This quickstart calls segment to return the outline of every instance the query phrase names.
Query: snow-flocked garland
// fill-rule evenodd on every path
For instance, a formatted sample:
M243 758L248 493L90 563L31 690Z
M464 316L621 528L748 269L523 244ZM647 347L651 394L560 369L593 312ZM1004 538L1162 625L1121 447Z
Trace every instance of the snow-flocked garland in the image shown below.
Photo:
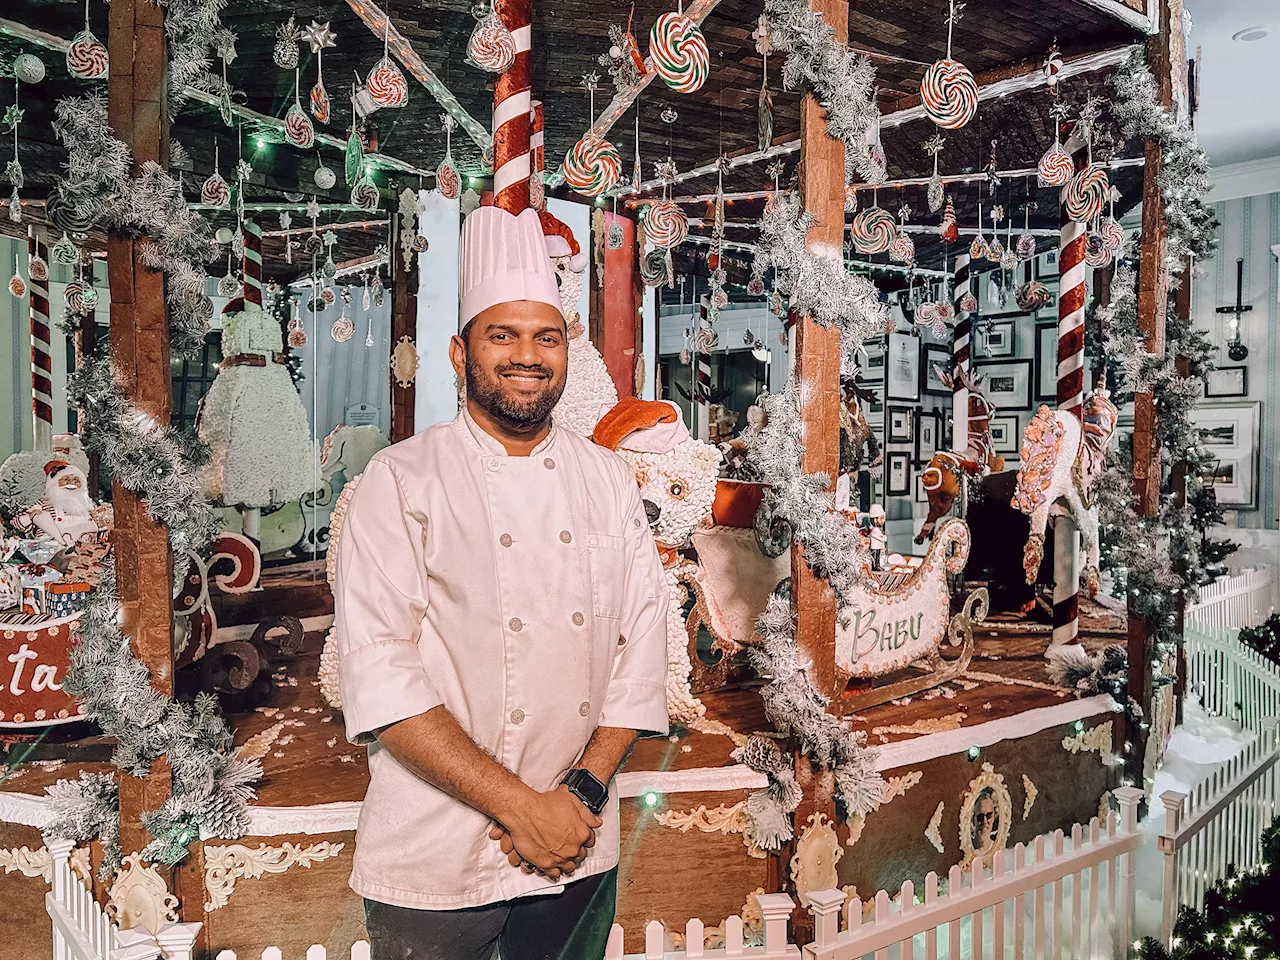
M84 608L64 687L78 697L106 735L117 741L113 764L130 775L145 776L154 760L165 756L171 769L172 793L161 809L142 812L142 822L154 838L141 852L145 859L173 864L185 857L188 844L202 835L234 839L248 829L246 806L261 771L257 763L237 760L215 697L201 694L192 704L180 703L154 690L148 667L134 655L120 625L114 566L109 562ZM154 163L146 163L134 178L129 148L111 135L105 98L98 94L64 99L57 106L56 132L68 148L67 174L57 186L61 198L85 221L142 239L140 250L145 266L165 273L170 345L175 356L191 356L199 350L213 306L204 293L210 234L206 221L186 206L180 182ZM146 503L150 518L164 525L176 556L204 552L217 530L216 519L202 492L198 471L206 453L196 439L157 422L130 403L112 373L108 352L102 348L68 379L69 401L84 411L81 434L86 451L98 455L106 472ZM167 0L166 32L171 56L169 79L170 92L184 85L213 92L223 89L208 69L210 46L233 56L234 38L219 22L223 0ZM57 783L47 791L57 814L49 833L78 841L103 837L106 871L118 863L118 791L101 776Z

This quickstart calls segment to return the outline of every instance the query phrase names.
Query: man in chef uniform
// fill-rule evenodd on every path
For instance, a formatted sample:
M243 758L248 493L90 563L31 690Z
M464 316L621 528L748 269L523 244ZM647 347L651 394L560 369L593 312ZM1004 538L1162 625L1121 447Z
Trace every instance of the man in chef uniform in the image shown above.
M497 948L503 960L600 960L612 925L619 851L618 800L610 784L639 731L665 733L665 585L634 475L617 455L552 424L551 412L566 383L567 339L555 278L537 214L481 206L464 223L460 260L461 332L450 344L451 363L467 387L460 416L381 451L370 461L347 510L338 549L336 608L340 681L347 737L369 747L370 783L359 821L351 886L363 898L374 960L490 960Z

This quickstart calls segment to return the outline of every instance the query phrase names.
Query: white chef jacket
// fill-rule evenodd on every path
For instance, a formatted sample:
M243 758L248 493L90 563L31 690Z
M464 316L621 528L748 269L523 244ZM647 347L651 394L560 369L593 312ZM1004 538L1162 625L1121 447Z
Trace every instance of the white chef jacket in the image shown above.
M556 426L529 457L508 457L501 443L483 431L464 409L456 420L435 426L379 452L370 462L348 507L339 542L335 597L340 683L347 738L369 746L370 783L359 821L350 887L368 899L411 908L456 909L505 900L554 887L551 881L511 866L489 834L490 819L412 774L376 741L375 730L444 704L472 739L537 791L551 790L573 766L598 725L666 733L665 665L667 591L634 476L621 457ZM619 852L618 801L612 787L594 849L573 877L586 877L615 867Z

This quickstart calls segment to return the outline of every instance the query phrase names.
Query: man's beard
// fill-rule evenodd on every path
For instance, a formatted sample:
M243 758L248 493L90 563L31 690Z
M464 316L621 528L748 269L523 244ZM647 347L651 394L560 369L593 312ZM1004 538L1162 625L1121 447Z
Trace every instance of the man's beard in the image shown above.
M468 359L466 370L466 396L469 401L474 402L494 420L507 428L517 431L533 430L545 423L562 394L565 386L565 378L555 381L552 371L545 367L530 367L510 365L497 368L492 377L476 364ZM502 375L514 370L544 375L545 388L539 395L525 397L514 395L505 390Z
M49 485L46 495L52 508L63 516L89 516L94 506L83 485L73 490L53 484Z

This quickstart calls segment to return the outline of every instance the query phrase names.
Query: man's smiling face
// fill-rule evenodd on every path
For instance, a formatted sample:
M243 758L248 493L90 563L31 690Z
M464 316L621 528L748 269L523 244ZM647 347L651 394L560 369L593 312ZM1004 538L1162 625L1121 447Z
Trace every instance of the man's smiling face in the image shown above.
M568 352L565 322L559 310L548 304L532 301L514 301L495 305L477 315L451 345L451 360L456 372L465 378L467 399L480 407L498 424L517 432L529 431L545 423L563 392L567 374Z

